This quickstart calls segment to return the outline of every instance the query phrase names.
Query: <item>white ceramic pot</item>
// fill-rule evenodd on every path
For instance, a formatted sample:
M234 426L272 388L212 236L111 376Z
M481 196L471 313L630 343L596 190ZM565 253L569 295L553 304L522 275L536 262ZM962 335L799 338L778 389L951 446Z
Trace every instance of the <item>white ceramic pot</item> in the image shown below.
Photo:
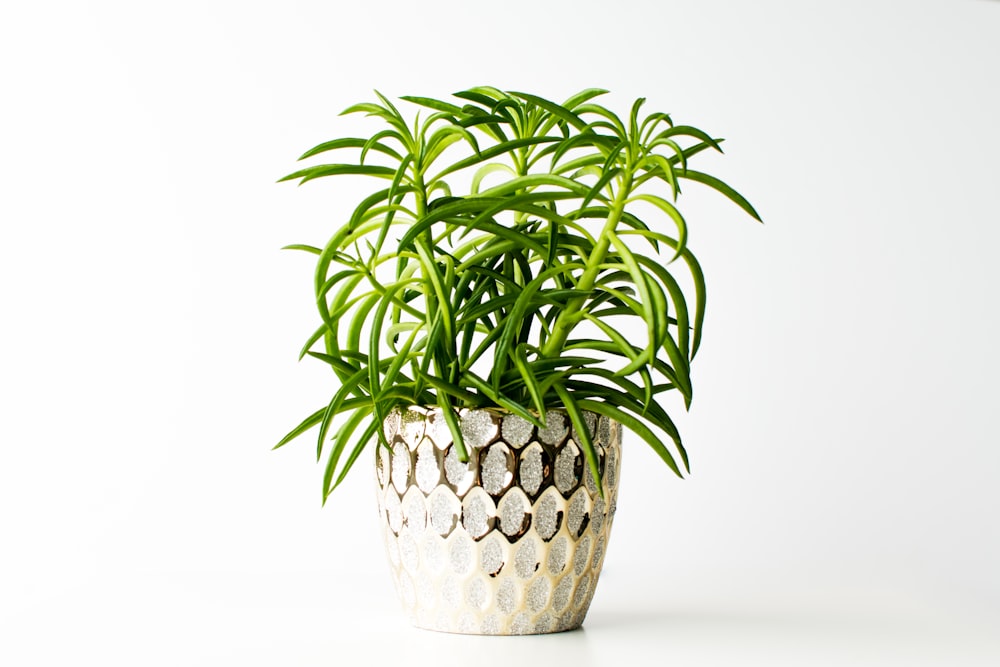
M605 499L601 499L567 416L555 410L546 414L546 428L540 430L521 418L499 410L462 410L460 422L470 462L459 462L449 430L439 410L413 407L391 413L383 426L391 448L377 447L376 462L378 503L392 577L405 612L417 627L465 634L539 634L579 628L590 606L605 556L617 495L621 456L621 425L595 414L585 413L599 457Z

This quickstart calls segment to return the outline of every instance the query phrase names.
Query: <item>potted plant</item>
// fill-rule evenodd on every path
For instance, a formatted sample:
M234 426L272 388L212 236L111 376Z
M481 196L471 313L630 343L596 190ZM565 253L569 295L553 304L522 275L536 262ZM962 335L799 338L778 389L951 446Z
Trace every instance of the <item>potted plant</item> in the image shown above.
M648 444L677 476L689 470L687 453L661 398L674 389L688 406L692 396L690 365L700 344L705 308L705 283L699 264L687 246L688 224L675 204L684 182L697 182L722 193L759 221L753 207L726 183L689 166L698 153L720 149L721 141L690 125L676 125L666 113L642 114L643 98L623 118L593 101L606 90L586 89L559 105L536 95L479 87L455 94L455 103L421 97L401 98L419 108L411 121L387 97L349 107L344 113L364 113L383 122L369 137L333 139L308 151L300 158L349 153L351 158L308 167L283 178L301 183L338 174L379 178L379 187L363 196L323 246L288 246L317 256L314 290L321 321L300 352L330 365L336 379L332 397L283 438L277 448L315 427L318 458L327 455L322 490L324 503L369 444L376 444L378 500L394 582L405 608L417 626L450 631L501 634L551 632L580 626L594 593L615 508L623 426Z

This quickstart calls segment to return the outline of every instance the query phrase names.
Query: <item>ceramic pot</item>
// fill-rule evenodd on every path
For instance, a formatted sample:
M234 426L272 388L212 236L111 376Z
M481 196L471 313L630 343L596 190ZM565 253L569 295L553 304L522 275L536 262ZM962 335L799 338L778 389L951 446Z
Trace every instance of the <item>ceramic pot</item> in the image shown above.
M598 453L605 496L602 500L566 413L549 411L544 430L501 410L462 410L459 418L470 462L461 463L440 410L413 407L392 412L383 424L389 446L375 449L378 504L392 576L402 607L414 625L426 629L469 634L538 634L575 629L582 624L596 589L615 511L621 459L621 425L590 412L584 414Z

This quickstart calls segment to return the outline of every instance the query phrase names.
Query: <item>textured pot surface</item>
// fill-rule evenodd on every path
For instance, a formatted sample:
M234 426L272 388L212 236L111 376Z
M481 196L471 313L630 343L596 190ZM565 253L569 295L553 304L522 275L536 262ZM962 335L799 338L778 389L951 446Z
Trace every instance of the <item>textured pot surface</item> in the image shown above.
M602 501L566 414L554 411L547 413L545 429L538 429L519 417L495 410L463 410L459 418L470 462L460 463L447 426L439 410L411 408L391 413L383 425L390 448L376 448L378 503L393 580L405 611L416 626L441 631L474 634L531 634L563 631L581 626L592 599L605 554L616 502L621 455L621 426L616 422L585 412L599 458L605 497Z

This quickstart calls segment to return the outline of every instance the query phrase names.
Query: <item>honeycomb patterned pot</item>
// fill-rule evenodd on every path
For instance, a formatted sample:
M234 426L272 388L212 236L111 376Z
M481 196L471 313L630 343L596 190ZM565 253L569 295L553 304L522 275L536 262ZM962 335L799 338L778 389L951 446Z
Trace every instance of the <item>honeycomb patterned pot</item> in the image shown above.
M541 634L580 627L592 600L604 559L616 503L621 455L621 425L592 413L584 413L599 459L606 500L602 500L568 418L563 412L548 411L545 429L536 428L524 419L499 410L462 410L459 418L470 462L461 464L440 410L413 407L392 412L383 423L389 448L377 447L376 468L378 504L393 581L405 612L416 627L465 634Z

